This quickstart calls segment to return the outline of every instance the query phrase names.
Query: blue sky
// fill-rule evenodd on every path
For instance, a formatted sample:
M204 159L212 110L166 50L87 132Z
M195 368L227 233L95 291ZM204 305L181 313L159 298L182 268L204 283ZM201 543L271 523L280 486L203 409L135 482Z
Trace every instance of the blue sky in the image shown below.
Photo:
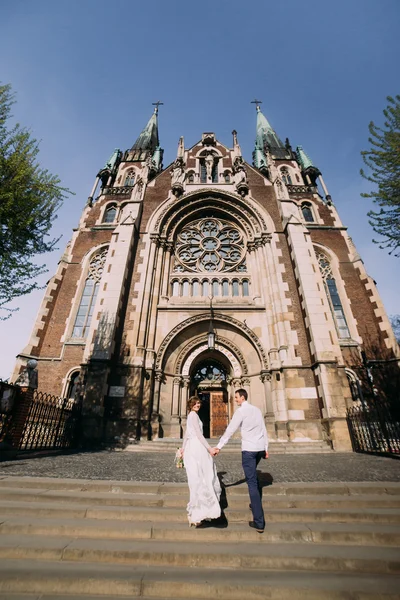
M366 215L371 205L359 195L369 187L359 174L362 163L359 151L368 148L368 121L381 122L387 96L399 93L399 34L400 3L396 0L336 0L330 3L319 0L252 1L224 0L156 0L144 3L132 0L68 0L14 0L1 6L0 43L1 83L11 83L18 97L13 116L41 140L40 163L61 177L63 184L75 192L65 203L54 226L54 235L63 234L58 250L43 258L50 272L40 280L44 283L50 277L79 217L97 173L116 146L124 150L131 146L152 112L151 103L159 99L165 103L160 109L160 136L165 166L175 158L179 136L184 135L186 147L195 143L204 131L214 131L221 142L231 146L231 131L236 128L244 156L250 163L255 135L255 108L249 102L256 97L263 100L262 109L281 138L289 137L293 146L302 145L322 172L327 186L371 276L375 279L389 314L400 313L400 259L391 258L371 242L373 234ZM6 322L0 322L0 376L9 377L16 355L28 341L43 292L39 291L19 300L20 311Z

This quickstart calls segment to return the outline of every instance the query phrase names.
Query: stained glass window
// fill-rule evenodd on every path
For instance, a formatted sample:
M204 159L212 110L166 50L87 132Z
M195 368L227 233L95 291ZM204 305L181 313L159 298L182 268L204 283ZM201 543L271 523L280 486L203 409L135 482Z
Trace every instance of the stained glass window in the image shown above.
M128 172L125 179L124 186L133 186L135 182L135 172L132 170Z
M281 175L283 180L285 184L290 185L292 184L292 181L291 176L288 169L285 167L284 166L281 170Z
M327 257L321 252L316 251L316 254L322 276L327 294L330 303L331 309L336 325L339 337L342 339L351 337L347 324L343 308L337 288L336 282L333 276L331 265Z
M178 235L176 244L174 272L184 271L189 272L246 271L244 242L242 233L233 225L220 219L212 218L206 218L194 222L184 227Z
M105 263L108 250L106 249L101 252L93 256L90 262L88 273L75 321L73 330L72 337L77 338L86 338L88 333L98 292L99 286Z
M301 209L303 217L306 222L314 222L314 219L312 210L310 204L306 203L304 203L303 205L302 203Z
M117 209L115 205L111 205L105 210L103 218L103 223L114 223L116 217Z
M225 369L222 364L216 361L207 361L209 362L200 364L193 376L193 380L197 385L201 382L209 383L225 381L227 374Z

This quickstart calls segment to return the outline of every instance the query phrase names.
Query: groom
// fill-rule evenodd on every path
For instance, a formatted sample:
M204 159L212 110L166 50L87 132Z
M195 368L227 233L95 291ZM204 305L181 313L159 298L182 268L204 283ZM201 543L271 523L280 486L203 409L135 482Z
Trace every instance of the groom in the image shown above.
M262 506L261 494L257 477L256 467L262 458L268 458L268 438L263 417L261 411L256 407L247 402L248 395L246 390L240 389L235 392L235 402L239 407L234 414L224 434L221 438L216 448L211 451L214 456L218 454L223 447L240 426L241 430L242 444L242 464L248 487L251 504L250 505L253 515L253 521L249 521L249 526L256 529L257 533L263 533L265 526L264 514Z

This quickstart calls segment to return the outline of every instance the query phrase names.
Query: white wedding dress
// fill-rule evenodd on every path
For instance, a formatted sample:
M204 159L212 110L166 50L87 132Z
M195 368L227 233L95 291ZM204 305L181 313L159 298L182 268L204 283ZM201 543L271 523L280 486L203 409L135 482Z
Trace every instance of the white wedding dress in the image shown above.
M208 451L210 447L203 435L203 424L195 411L191 411L187 418L187 426L183 444L184 464L187 475L190 494L190 498L187 509L189 524L196 524L208 519L215 519L221 516L220 502L221 488L213 458Z

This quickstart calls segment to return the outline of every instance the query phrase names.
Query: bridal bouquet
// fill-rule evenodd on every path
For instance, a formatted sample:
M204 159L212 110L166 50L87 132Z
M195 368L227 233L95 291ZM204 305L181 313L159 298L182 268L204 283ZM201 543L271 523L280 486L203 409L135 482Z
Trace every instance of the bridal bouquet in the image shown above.
M175 458L175 462L176 468L182 468L184 467L183 454L183 448L178 448L176 452Z

